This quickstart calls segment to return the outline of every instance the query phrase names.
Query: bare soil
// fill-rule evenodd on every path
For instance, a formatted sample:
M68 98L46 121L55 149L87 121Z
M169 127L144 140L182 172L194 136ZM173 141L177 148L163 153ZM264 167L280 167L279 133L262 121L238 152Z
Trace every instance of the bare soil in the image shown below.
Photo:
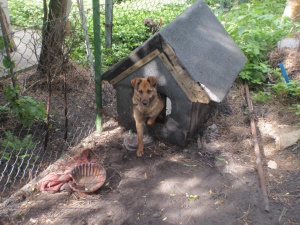
M20 190L2 204L0 214L1 224L133 224L300 224L300 212L299 195L300 189L299 168L300 164L299 155L299 142L289 148L269 154L264 159L264 165L271 159L277 162L278 168L273 170L265 166L265 175L268 182L268 186L270 205L270 212L264 211L263 198L255 165L255 158L243 85L235 83L225 102L217 105L215 112L205 126L193 140L184 148L157 141L152 146L147 148L143 157L137 157L135 153L126 150L123 144L123 136L129 132L120 127L114 119L106 117L103 132L99 134L95 132L86 138L78 145L72 148L38 177ZM96 193L89 195L78 194L77 192L41 193L34 191L34 184L40 178L51 172L57 171L60 163L68 160L73 156L78 155L84 148L92 148L94 157L107 169L107 181ZM261 112L258 119L273 120L277 116L280 120L280 114L294 116L288 110L283 111L281 107L283 103L277 102L277 105L256 105L256 112ZM267 141L272 144L272 139Z
M256 162L250 125L250 116L245 97L244 86L237 81L233 86L225 101L216 105L215 109L210 118L205 125L193 139L184 148L156 140L152 146L146 148L144 157L137 157L135 153L127 150L124 146L124 137L130 132L117 125L116 119L116 109L115 94L110 84L103 82L104 125L102 134L95 132L83 139L75 146L70 146L66 152L35 179L20 189L0 205L0 224L108 224L137 225L150 224L156 225L163 224L245 224L273 225L278 224L300 224L300 141L287 148L278 150L274 139L266 134L264 130L258 129L260 149L263 156L264 173L267 183L270 211L266 212L259 180L256 169ZM45 193L37 192L34 188L39 179L50 173L59 171L59 165L69 160L87 148L91 148L93 157L106 168L107 176L106 182L98 191L89 195L72 192ZM262 125L269 123L276 125L296 125L297 116L288 109L290 99L272 96L271 100L264 104L254 104L256 123ZM82 91L81 102L92 104L90 96ZM88 84L76 87L76 92L81 88L89 91L93 90L93 86L87 89ZM91 114L82 114L83 121L91 120ZM269 161L275 161L277 168L268 166ZM300 76L293 68L293 79ZM274 53L273 61L278 58L278 53ZM74 91L73 96L76 100L77 95ZM76 114L75 108L71 111Z

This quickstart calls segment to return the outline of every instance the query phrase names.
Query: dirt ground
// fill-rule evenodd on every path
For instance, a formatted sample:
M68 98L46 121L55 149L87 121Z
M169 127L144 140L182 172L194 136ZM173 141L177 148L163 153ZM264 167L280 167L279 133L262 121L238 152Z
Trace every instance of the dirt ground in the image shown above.
M258 176L255 168L256 162L249 122L249 115L244 93L243 85L235 83L225 102L217 105L214 112L198 135L184 148L157 141L151 146L147 148L143 157L137 157L134 152L127 151L123 145L124 135L129 132L120 127L114 119L106 117L102 134L94 133L82 141L79 145L70 148L68 152L46 170L35 180L25 186L0 205L0 224L121 224L125 225L138 224L270 224L300 224L300 178L299 142L288 148L281 150L275 150L275 141L271 138L265 138L259 133L261 150L264 154L264 146L268 145L268 151L263 160L265 176L268 184L268 193L270 204L270 211L266 213ZM77 155L86 148L92 148L93 156L106 168L107 176L106 182L95 194L85 195L75 192L41 193L34 190L34 185L37 181L48 173L57 171L60 164ZM257 121L264 121L291 124L295 124L295 116L285 107L285 103L274 100L264 105L255 105L255 111L257 115ZM277 169L272 169L266 166L269 159L277 163Z
M266 211L260 182L256 169L256 159L250 125L250 119L254 115L249 113L243 84L238 81L233 86L225 101L215 105L215 109L206 124L184 148L156 140L152 145L146 148L144 157L137 157L135 153L127 150L124 146L124 137L130 132L117 125L116 119L116 109L114 93L111 85L103 82L103 103L105 111L103 130L101 134L94 132L75 146L70 146L67 152L37 177L0 204L0 224L42 224L103 225L184 224L189 225L222 224L266 225L283 224L300 225L300 141L294 142L290 147L278 148L278 138L274 132L275 128L293 126L296 130L297 116L288 109L292 99L274 96L265 104L254 103L254 114L258 132L258 138L267 187L270 212ZM92 148L92 156L106 169L107 177L105 183L98 191L89 195L63 191L57 193L39 192L35 190L35 184L46 175L60 170L60 165L80 154L83 149ZM284 61L291 78L300 80L299 69L299 52L283 51L273 51L270 64L278 65L279 61ZM92 103L90 96L82 94L81 102ZM88 121L89 111L84 116L84 121ZM275 78L269 77L271 83Z

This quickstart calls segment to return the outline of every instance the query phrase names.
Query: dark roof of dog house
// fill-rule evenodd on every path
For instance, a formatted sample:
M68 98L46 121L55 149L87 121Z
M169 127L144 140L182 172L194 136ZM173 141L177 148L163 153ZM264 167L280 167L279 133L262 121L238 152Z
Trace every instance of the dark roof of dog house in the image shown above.
M132 52L122 60L110 68L103 74L102 78L109 81L114 84L130 75L133 71L146 64L161 53L165 53L166 58L170 61L172 65L168 70L172 70L174 65L177 70L177 81L183 83L188 82L189 84L185 85L186 93L195 90L200 93L196 98L188 97L193 101L207 103L207 98L212 101L220 102L225 98L238 74L242 70L247 59L204 1L200 0L194 4L170 23ZM186 75L184 79L180 80L181 74L180 70L185 72L181 73Z

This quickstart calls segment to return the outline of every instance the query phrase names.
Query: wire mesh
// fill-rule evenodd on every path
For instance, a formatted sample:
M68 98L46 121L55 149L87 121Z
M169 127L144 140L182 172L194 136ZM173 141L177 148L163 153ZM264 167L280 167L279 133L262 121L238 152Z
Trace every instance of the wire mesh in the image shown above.
M91 52L94 52L93 19L93 10L92 5L85 3L84 8L79 11L77 4L73 4L68 17L59 18L59 22L55 21L48 21L45 25L54 23L54 31L48 41L53 43L42 43L47 39L43 39L45 24L33 26L22 29L14 29L13 33L7 35L13 35L17 50L10 53L11 61L14 62L13 77L10 73L10 69L3 64L7 55L4 50L0 56L0 72L1 76L0 93L0 123L0 188L1 196L5 198L35 177L63 154L70 146L74 146L95 130L96 107L95 96L102 94L103 108L109 116L116 118L115 97L111 86L102 82L102 93L95 93L94 65L90 65L91 53L86 48L90 42ZM153 1L114 1L113 6L112 24L107 24L105 17L105 3L101 1L100 8L100 26L102 65L102 72L120 60L184 11L192 2L188 0L157 0ZM59 45L59 40L63 40L57 50L48 48L49 57L44 64L41 63L43 48L54 43ZM111 48L105 48L109 36L104 30L110 26L112 30L111 39ZM17 98L8 98L8 95L16 93L23 98L23 106L15 102ZM25 123L29 114L38 115L42 114L42 119L34 117L33 121ZM13 87L12 80L16 79L18 90L10 88L10 93L7 87ZM82 26L83 15L86 20L86 26ZM28 105L30 98L34 100ZM20 120L22 116L24 121Z
M72 12L67 19L62 17L61 24L54 21L47 22L55 24L54 32L51 37L57 44L61 34L59 30L63 31L65 36L59 53L49 49L51 61L40 67L41 54L43 45L42 32L43 25L34 26L24 29L14 30L12 34L16 45L16 50L10 53L10 59L13 64L13 78L10 73L10 69L4 61L8 58L4 50L0 57L1 65L1 107L0 116L1 120L0 137L0 178L1 196L6 197L38 175L43 170L61 156L70 146L74 146L82 139L95 130L95 106L94 79L87 62L84 45L77 46L85 40L77 5L73 5ZM33 118L34 121L27 121L31 114L35 115L44 114L42 119ZM83 55L76 58L76 53L78 46ZM20 95L16 98L7 96L16 94ZM17 81L13 88L12 79Z

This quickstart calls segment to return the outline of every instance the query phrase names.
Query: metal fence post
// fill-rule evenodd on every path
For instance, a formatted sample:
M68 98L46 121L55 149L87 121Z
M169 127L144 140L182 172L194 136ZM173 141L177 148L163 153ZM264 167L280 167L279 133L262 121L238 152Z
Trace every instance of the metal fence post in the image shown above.
M107 48L111 48L112 46L112 29L113 23L112 25L113 11L113 0L105 0L105 47Z
M94 57L95 61L94 65L95 71L95 90L96 110L96 131L101 132L102 130L102 96L101 75L101 47L100 26L100 7L99 0L94 0L92 1L93 5L93 21L94 41L94 48L95 46L94 53Z

